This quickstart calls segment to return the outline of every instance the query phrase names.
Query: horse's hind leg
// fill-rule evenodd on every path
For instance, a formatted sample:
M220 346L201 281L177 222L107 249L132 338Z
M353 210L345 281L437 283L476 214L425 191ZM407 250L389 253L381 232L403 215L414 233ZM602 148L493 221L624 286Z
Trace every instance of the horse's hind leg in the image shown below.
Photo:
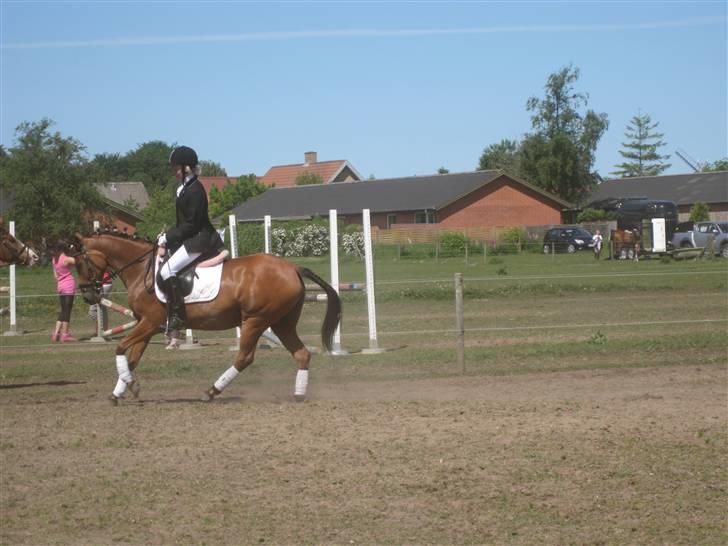
M272 327L272 329L286 348L292 355L298 366L294 392L294 398L298 401L302 401L305 399L308 382L309 366L311 356L309 351L299 337L296 330L296 326L301 313L302 303Z
M254 317L249 319L245 320L241 326L241 334L238 354L235 363L218 378L211 388L206 391L204 399L209 401L213 400L215 396L219 395L237 376L242 371L254 361L255 351L259 339L262 334L269 326L268 322Z

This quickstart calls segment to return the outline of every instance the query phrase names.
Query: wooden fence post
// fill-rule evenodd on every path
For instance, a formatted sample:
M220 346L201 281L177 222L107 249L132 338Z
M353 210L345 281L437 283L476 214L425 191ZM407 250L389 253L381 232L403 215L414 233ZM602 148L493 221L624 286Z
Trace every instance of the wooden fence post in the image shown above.
M457 338L456 342L457 352L457 359L463 373L466 371L465 365L464 346L464 322L463 299L463 278L462 273L455 273L454 279L455 281L455 294L456 316L456 332Z

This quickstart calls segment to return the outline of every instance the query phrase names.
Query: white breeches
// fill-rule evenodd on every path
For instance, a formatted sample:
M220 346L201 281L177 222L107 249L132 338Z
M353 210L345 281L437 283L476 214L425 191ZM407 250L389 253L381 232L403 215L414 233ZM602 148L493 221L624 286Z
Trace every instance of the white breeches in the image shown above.
M165 280L172 276L176 276L181 270L201 255L201 253L194 253L188 254L183 244L177 251L176 251L162 267L160 273L163 280Z

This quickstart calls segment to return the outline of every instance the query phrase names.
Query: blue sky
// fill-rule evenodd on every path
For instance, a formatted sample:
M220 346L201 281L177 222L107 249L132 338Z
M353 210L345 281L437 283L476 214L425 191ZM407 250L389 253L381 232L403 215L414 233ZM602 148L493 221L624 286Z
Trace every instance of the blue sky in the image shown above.
M504 138L518 139L531 128L525 105L530 96L542 97L547 76L571 62L582 71L577 89L589 94L589 108L609 114L610 127L597 149L596 169L605 177L621 159L618 153L627 123L640 109L659 122L674 166L667 172L690 172L673 151L681 148L699 161L727 156L726 2L203 2L18 2L3 0L0 6L0 143L11 147L18 123L52 118L57 130L82 142L89 153L124 153L151 139L194 146L201 158L219 162L231 176L252 172L261 175L272 165L302 162L304 151L317 150L319 160L348 159L362 175L381 178L433 173L442 165L453 172L474 170L483 148Z

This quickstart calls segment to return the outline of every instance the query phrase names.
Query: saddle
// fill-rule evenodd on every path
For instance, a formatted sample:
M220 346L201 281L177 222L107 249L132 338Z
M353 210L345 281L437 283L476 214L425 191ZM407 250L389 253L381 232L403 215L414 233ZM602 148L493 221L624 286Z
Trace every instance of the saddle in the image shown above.
M230 255L226 249L218 254L204 254L196 259L177 274L177 284L180 291L180 296L188 303L199 301L208 301L216 296L219 286L222 264ZM166 289L160 273L161 268L168 258L158 261L156 268L155 285L157 296L162 302L166 301Z
M199 278L196 272L197 264L204 260L205 258L201 256L196 259L176 275L181 297L186 297L191 294L195 278ZM160 261L155 280L158 289L163 293L167 292L161 275L161 269L164 264L169 259L169 255L162 261Z

